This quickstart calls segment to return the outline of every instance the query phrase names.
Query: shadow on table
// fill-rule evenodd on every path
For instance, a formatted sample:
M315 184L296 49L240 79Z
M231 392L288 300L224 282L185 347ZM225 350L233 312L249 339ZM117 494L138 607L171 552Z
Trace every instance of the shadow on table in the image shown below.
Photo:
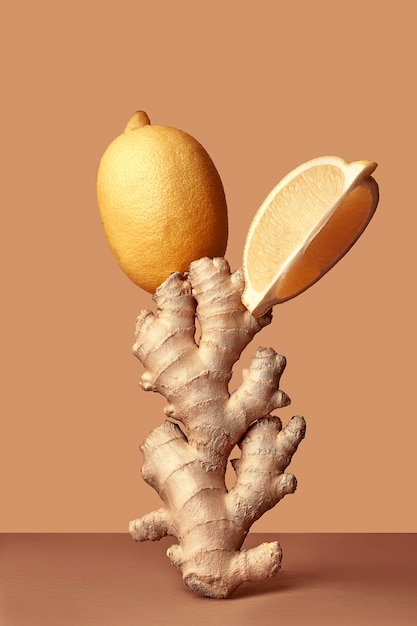
M328 577L324 574L312 571L281 571L275 576L258 583L245 583L234 592L230 599L234 599L251 597L265 595L286 593L292 591L297 591L314 587L324 582Z

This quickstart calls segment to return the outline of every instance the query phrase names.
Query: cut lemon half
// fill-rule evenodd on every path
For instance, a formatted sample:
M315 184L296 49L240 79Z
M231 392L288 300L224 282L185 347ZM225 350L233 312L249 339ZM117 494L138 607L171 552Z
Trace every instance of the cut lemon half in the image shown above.
M338 157L328 156L314 159L301 165L291 172L270 192L253 219L245 242L243 265L245 284L242 301L254 316L260 316L274 305L295 297L317 281L346 254L362 233L369 222L376 208L379 196L377 182L370 176L378 164L368 161L359 161L348 163Z

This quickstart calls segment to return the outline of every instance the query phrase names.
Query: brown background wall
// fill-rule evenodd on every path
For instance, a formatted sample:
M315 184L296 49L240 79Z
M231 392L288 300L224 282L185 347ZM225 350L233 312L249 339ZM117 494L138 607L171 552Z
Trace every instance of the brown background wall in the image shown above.
M388 531L416 531L415 285L416 157L415 11L413 2L293 2L273 1L81 2L39 2L3 3L1 129L2 189L2 351L1 435L0 440L0 531L125 531L128 520L155 507L159 498L141 481L139 443L163 418L163 398L139 390L140 363L131 356L134 322L140 309L152 307L150 297L129 282L113 262L102 232L95 199L95 176L100 155L138 107L146 110L154 123L173 125L190 132L208 149L223 179L230 209L230 237L227 255L233 269L239 268L246 231L259 204L283 175L302 162L319 155L336 154L348 160L377 160L381 199L376 216L356 246L320 283L298 298L276 309L274 322L253 344L271 345L289 359L281 386L292 398L293 406L279 412L284 421L299 412L307 418L308 433L291 466L299 481L299 490L256 524L256 531Z

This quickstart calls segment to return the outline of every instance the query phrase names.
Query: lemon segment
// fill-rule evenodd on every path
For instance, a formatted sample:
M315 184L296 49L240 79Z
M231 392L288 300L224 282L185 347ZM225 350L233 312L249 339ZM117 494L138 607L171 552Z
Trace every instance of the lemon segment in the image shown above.
M249 229L244 251L243 268L245 279L245 287L242 297L243 303L256 316L261 315L272 306L294 297L304 291L322 277L350 248L362 233L375 211L378 201L378 187L371 175L378 164L370 161L357 161L349 164L339 157L320 157L301 165L286 176L269 194L256 214Z

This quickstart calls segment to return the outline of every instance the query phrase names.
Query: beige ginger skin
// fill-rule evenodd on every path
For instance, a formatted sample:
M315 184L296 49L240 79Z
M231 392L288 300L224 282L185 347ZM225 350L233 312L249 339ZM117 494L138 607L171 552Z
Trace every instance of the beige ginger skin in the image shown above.
M232 274L224 258L203 258L191 264L188 274L173 273L157 290L154 298L158 308L157 314L145 310L138 316L134 353L145 367L140 384L144 390L158 392L167 399L166 421L149 435L141 448L144 458L142 473L144 480L157 491L163 503L161 508L131 522L128 528L136 541L157 540L169 534L179 541L168 549L169 560L181 571L185 583L197 593L215 598L227 598L241 583L262 580L278 573L283 553L277 541L246 550L240 549L252 524L287 494L295 492L297 482L294 476L285 471L305 433L305 420L295 415L283 429L280 419L270 413L289 404L289 397L278 387L286 360L271 348L258 348L240 386L230 394L229 387L233 366L256 333L272 321L271 311L256 319L240 301L244 283L241 269ZM238 443L242 458L231 461L236 474L236 482L229 491L226 486L225 475L230 453ZM200 330L200 338L196 340L196 321Z

